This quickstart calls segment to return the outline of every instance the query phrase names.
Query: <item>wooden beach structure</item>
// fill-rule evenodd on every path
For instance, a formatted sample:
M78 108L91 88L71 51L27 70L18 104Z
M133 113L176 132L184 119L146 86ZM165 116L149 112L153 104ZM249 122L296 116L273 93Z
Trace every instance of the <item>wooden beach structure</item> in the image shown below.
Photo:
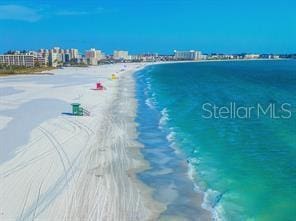
M71 104L72 108L72 115L77 116L90 116L90 112L85 109L86 108L81 107L81 104L79 103L73 103Z

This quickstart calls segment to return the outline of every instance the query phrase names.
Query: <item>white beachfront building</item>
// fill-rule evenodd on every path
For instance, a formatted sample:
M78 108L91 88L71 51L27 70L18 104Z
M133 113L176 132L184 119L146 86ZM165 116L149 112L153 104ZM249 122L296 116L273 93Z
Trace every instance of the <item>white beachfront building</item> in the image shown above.
M113 52L113 59L118 60L128 60L130 58L128 54L128 51L124 51L116 50Z
M96 50L95 48L91 48L91 49L86 51L85 56L87 60L90 65L97 65L99 61L105 58L105 57L104 53L100 50Z
M4 64L10 66L20 66L33 67L35 64L35 57L34 55L20 54L8 54L6 55L0 55L0 64Z
M202 55L201 51L189 50L191 51L180 51L174 50L174 58L177 60L198 60L202 59Z

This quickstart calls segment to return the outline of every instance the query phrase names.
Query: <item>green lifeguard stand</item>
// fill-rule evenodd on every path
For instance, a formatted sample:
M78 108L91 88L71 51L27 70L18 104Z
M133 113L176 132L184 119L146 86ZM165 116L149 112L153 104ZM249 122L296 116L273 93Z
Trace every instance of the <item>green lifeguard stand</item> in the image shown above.
M77 103L73 103L71 104L72 106L72 114L76 116L83 116L83 108L79 106L82 104Z

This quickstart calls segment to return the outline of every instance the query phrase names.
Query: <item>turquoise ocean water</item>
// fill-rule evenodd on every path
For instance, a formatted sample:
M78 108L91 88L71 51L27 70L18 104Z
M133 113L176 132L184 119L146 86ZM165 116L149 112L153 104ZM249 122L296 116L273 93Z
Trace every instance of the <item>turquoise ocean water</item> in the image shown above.
M242 61L240 62L214 62L167 64L150 66L139 72L135 76L137 84L139 139L144 145L143 153L146 159L151 162L152 169L139 175L143 180L155 189L155 198L168 204L168 209L163 213L163 217L174 214L192 221L202 217L203 211L210 211L213 217L220 220L252 220L281 221L296 220L296 87L296 61ZM285 102L292 116L288 119L284 118L272 118L268 115L259 115L253 114L248 118L203 118L210 113L202 109L205 103L215 104L220 107L234 103L238 106L255 106L259 104L263 107L273 104L276 108L276 114L286 116L287 112L277 109ZM195 199L191 198L193 194L200 195ZM184 180L181 176L187 176Z

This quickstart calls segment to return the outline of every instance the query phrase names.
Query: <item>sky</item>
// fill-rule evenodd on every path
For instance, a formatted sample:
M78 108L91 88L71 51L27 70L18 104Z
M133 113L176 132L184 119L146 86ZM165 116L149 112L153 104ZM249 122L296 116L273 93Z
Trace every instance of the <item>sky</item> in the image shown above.
M149 0L106 0L102 1L98 0L63 0L0 0L0 52L25 49L34 50L41 48L50 48L56 46L64 48L77 48L83 51L89 48L94 47L110 53L114 50L127 50L132 53L157 52L161 54L171 54L175 50L200 50L205 53L296 53L296 0Z

